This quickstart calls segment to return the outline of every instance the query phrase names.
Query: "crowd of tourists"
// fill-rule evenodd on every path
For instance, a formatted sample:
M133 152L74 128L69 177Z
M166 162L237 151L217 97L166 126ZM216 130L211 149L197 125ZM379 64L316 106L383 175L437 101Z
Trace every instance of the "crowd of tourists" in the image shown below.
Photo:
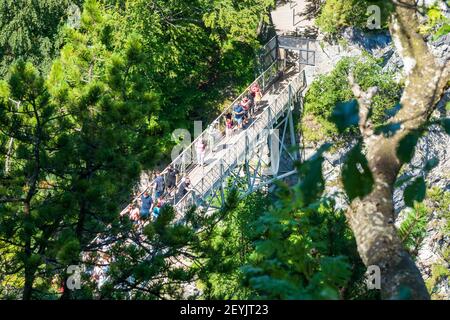
M163 206L167 204L172 204L173 199L175 203L176 203L182 199L186 194L192 190L191 182L189 177L182 177L178 189L176 188L179 175L179 170L170 165L164 176L160 172L156 172L156 176L149 188L143 192L137 200L127 207L128 208L121 213L121 216L128 216L134 223L137 226L144 224L148 221L157 219Z
M135 225L141 225L146 223L146 221L157 219L163 206L167 204L177 203L188 193L193 190L189 176L183 177L178 185L179 170L170 165L163 176L160 172L156 172L156 177L151 184L149 189L144 191L136 201L120 214L123 216L127 215L133 221ZM260 86L255 82L250 88L249 92L237 103L232 108L231 112L225 114L225 134L227 138L230 138L236 130L241 130L246 129L260 106L262 98L262 94ZM208 139L198 139L195 145L195 151L197 159L197 164L202 167L205 165L205 157L209 144L211 152L215 152L215 147L222 136L219 126L219 121L215 120L206 130Z
M236 129L245 129L250 122L250 120L258 109L260 101L262 100L262 93L260 88L258 84L254 83L250 88L249 93L239 102L233 106L233 110L225 115L226 136L230 137Z

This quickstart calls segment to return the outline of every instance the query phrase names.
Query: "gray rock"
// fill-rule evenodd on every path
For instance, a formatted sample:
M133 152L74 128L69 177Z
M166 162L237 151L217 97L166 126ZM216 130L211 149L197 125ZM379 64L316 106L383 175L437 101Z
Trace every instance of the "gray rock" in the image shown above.
M389 46L392 40L390 34L386 31L366 33L359 29L354 27L349 27L344 29L342 33L342 37L348 41L353 45L357 46L361 49L373 54L377 51Z

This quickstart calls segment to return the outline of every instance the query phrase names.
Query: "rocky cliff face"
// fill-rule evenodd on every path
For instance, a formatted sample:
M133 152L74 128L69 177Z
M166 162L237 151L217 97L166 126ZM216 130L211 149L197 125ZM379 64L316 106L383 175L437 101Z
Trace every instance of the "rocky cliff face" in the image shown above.
M431 292L434 299L450 299L450 271L449 251L450 237L447 218L450 211L450 200L448 204L438 199L427 199L425 203L429 210L427 217L426 231L425 236L418 247L416 261ZM317 50L317 63L315 67L307 69L308 79L310 81L319 74L325 74L331 71L341 58L351 56L359 56L363 51L367 51L384 61L384 70L394 72L399 82L402 78L403 63L393 46L387 33L367 35L360 31L349 27L343 32L344 43L331 45L323 43ZM433 126L427 135L421 138L417 146L415 155L411 163L403 169L401 177L426 175L428 188L435 188L444 192L450 192L450 137L439 127ZM326 193L335 197L337 207L344 208L348 207L348 202L344 194L340 178L341 169L347 153L352 148L352 142L344 147L326 155L323 171L326 179ZM430 46L435 56L442 60L450 59L450 34L430 43ZM403 201L403 193L405 185L396 189L394 195L394 203L397 216L396 226L399 226L411 209L406 208ZM447 92L433 115L434 118L449 117L450 113L445 106L450 100L450 91ZM427 173L424 170L425 163L435 157L439 162L434 169ZM307 146L306 157L314 152L315 146Z

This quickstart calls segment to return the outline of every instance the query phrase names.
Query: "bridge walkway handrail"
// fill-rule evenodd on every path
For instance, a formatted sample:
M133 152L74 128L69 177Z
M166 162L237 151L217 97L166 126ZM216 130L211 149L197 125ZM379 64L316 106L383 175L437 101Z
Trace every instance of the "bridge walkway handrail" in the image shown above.
M251 88L255 84L259 85L263 94L267 91L273 83L277 80L281 73L285 69L286 65L284 60L276 60L259 76L246 88L244 92L239 95L212 123L219 123L221 127L224 127L224 118L227 113L232 112L233 106L243 99L243 97L247 96ZM204 130L201 134L174 159L160 174L165 178L171 165L178 170L180 175L187 175L195 167L193 158L196 153L195 148L196 144L200 139L204 139L207 134L207 130ZM137 202L145 191L150 191L151 187L155 180L153 179L143 191L139 192L123 210L121 213L123 213L129 209L131 205ZM178 190L179 185L178 183L177 188Z
M194 191L187 194L176 204L176 208L179 213L196 204L195 198L200 198L205 199L215 191L218 183L222 183L223 176L228 172L236 167L240 161L246 157L250 157L249 153L260 143L261 139L265 139L268 133L266 129L271 128L272 124L276 122L282 114L284 114L291 105L291 100L293 96L306 87L306 80L305 71L303 70L297 74L277 96L274 101L259 114L250 126L241 132L240 132L236 141L231 145L226 148L232 152L227 152L214 162L207 172L203 174L201 179L197 184L193 185Z

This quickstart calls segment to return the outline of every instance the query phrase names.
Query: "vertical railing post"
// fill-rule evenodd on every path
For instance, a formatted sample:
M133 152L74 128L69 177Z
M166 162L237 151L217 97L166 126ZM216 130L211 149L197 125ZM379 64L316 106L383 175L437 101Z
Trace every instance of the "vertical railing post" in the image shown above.
M184 175L186 171L186 154L183 150L183 153L181 159L181 173Z
M220 189L221 195L221 199L222 207L223 207L225 203L224 180L223 182L224 176L224 170L223 159L221 159L220 162L220 179L221 185Z
M291 82L288 87L289 96L288 97L288 105L290 110L292 110L292 87Z
M271 126L272 120L272 115L271 106L269 105L268 109L267 107L268 113L268 120L267 127ZM274 103L275 105L276 106L277 101L276 99Z
M290 139L291 147L295 146L296 144L295 131L293 119L293 113L290 109L289 111L288 118L290 130ZM294 160L298 160L298 152L296 151L295 150L293 156ZM297 150L297 148L294 149Z
M265 75L266 74L262 73L262 88L261 88L264 93L265 90Z
M280 56L278 40L278 35L275 35L274 39L275 45L274 43L275 57L275 61L273 62L277 62L279 60Z
M245 170L247 178L248 186L249 190L251 191L252 186L251 183L250 168L249 163L250 159L249 140L248 131L247 129L245 136Z

